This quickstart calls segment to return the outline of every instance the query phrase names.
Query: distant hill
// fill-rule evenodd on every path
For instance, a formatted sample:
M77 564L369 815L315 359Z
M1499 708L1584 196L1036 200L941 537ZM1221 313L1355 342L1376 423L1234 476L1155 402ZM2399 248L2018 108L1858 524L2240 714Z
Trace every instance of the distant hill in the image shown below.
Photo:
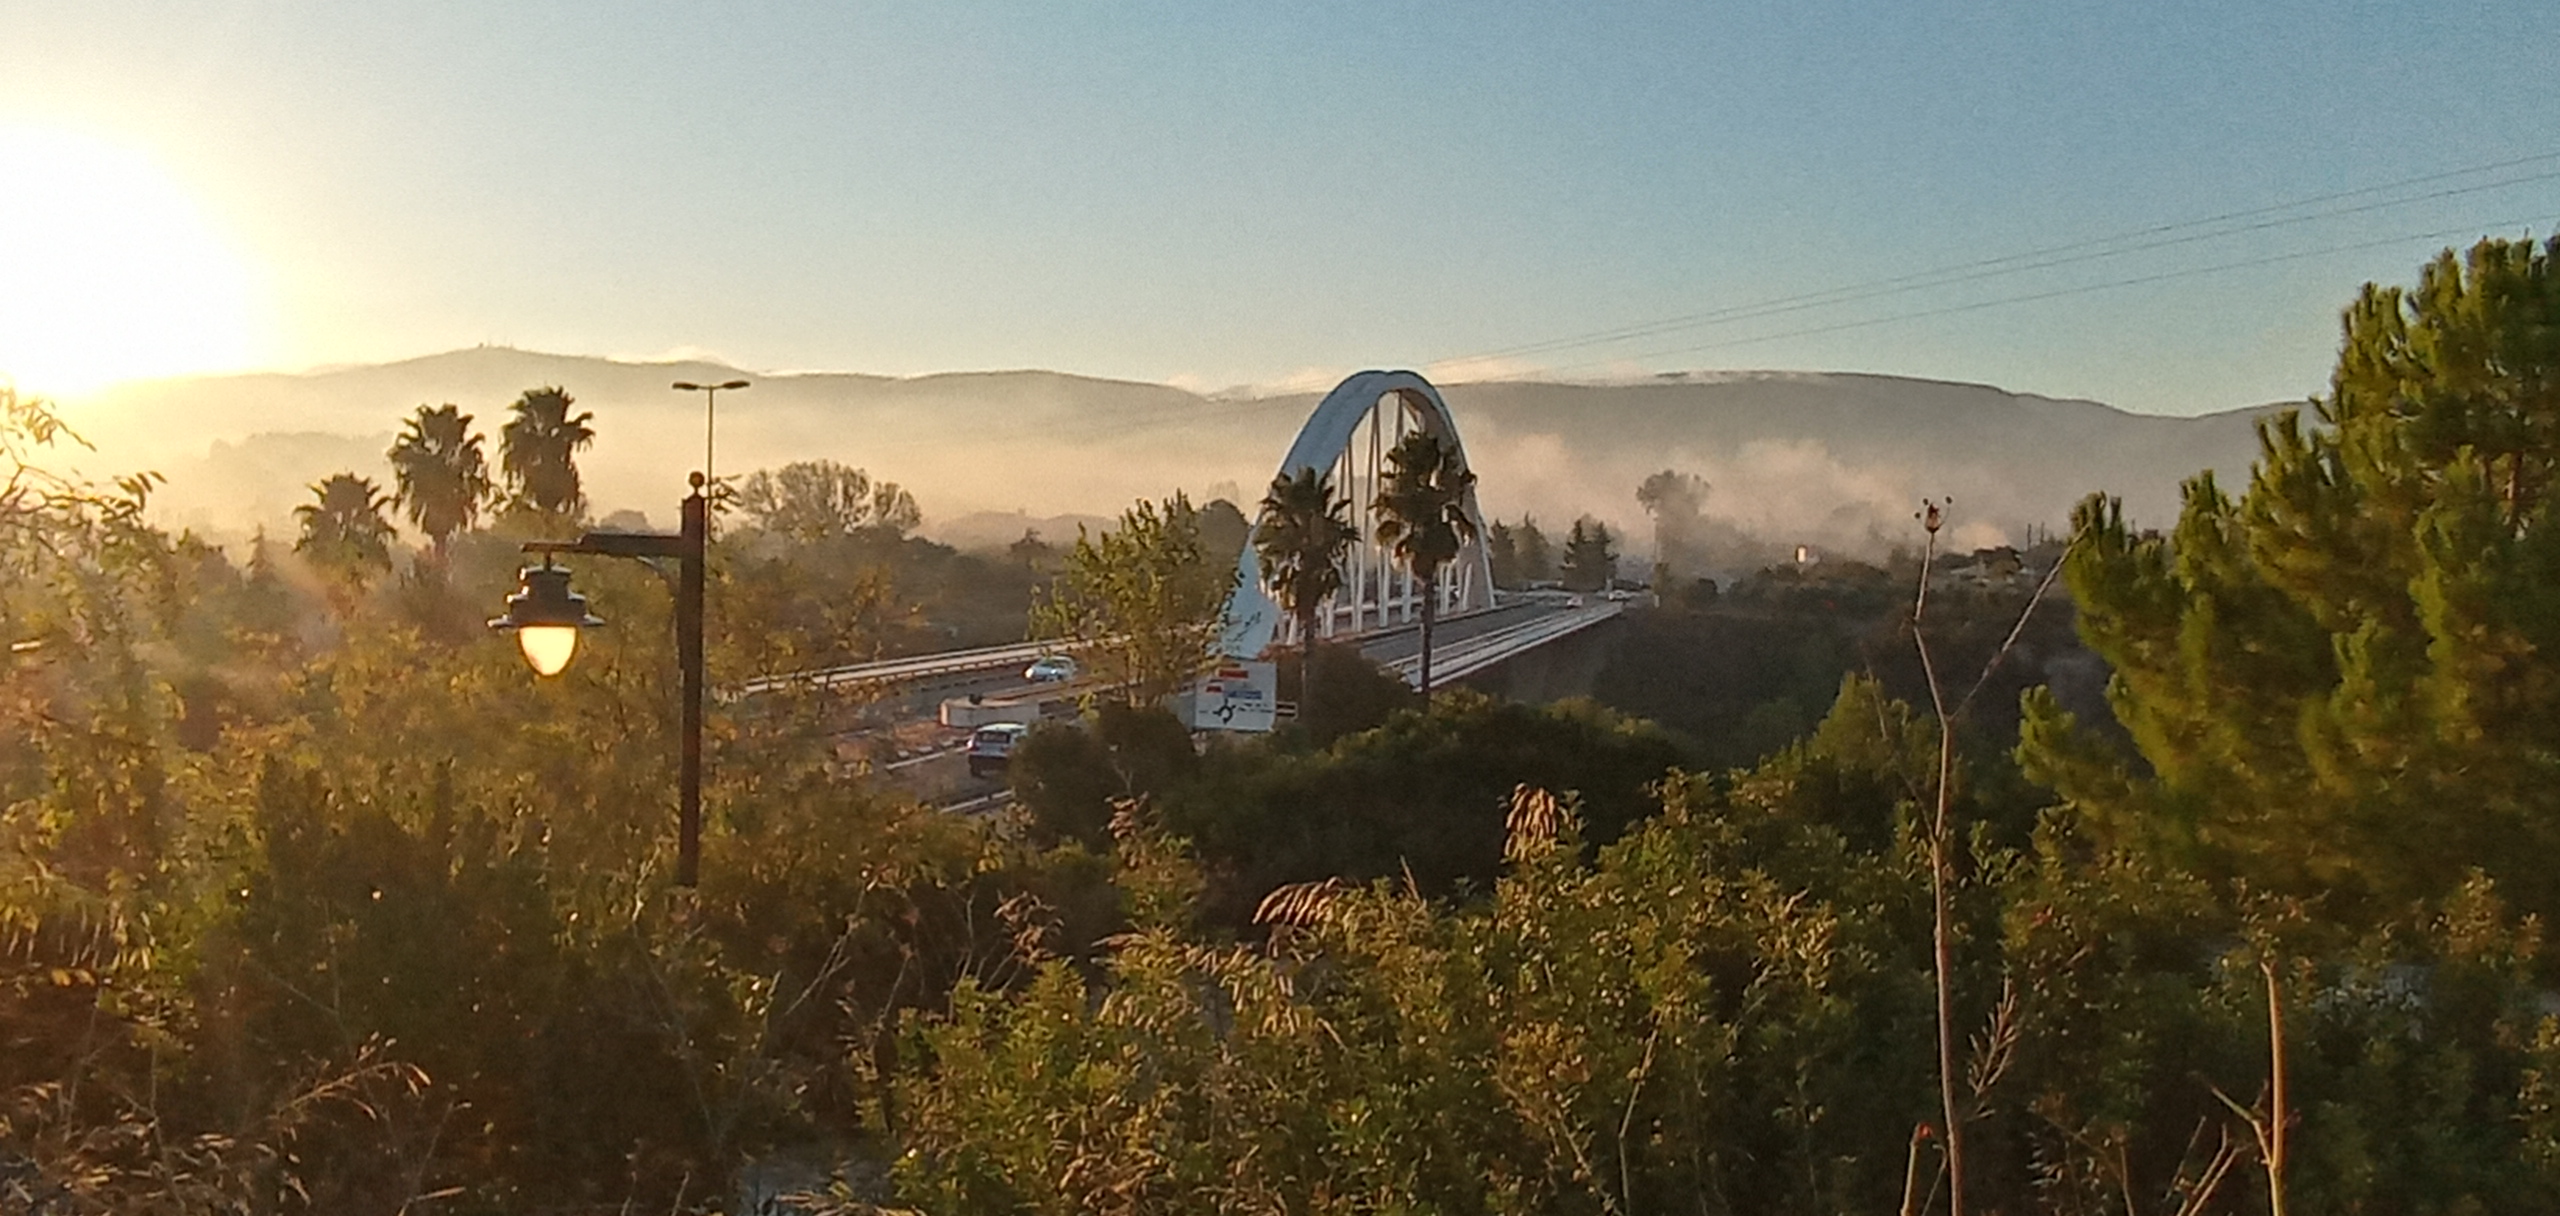
M494 440L508 403L527 387L562 384L594 418L598 441L582 463L598 513L633 508L666 523L703 451L701 401L669 383L750 377L753 389L722 395L716 457L724 475L816 456L838 459L909 486L926 510L929 531L984 544L1017 522L1049 532L1047 516L1111 516L1138 495L1256 496L1318 395L1212 399L1171 387L1028 370L896 378L840 373L759 374L703 362L643 363L482 347L392 363L306 372L174 379L124 386L64 408L100 450L82 463L94 474L153 467L170 475L159 506L163 518L228 535L284 526L305 485L340 469L385 477L381 449L417 404L459 403ZM2178 481L2208 466L2236 479L2256 454L2252 426L2266 406L2186 419L2131 414L2094 402L2025 396L1981 386L1845 373L1705 373L1633 384L1480 383L1446 386L1491 514L1564 523L1585 512L1610 520L1643 548L1643 518L1632 494L1642 476L1668 467L1709 480L1708 512L1775 543L1809 542L1844 551L1879 549L1904 537L1920 496L1954 495L1965 542L1983 543L2062 523L2071 504L2092 489L2121 494L2137 519L2164 524L2174 514Z

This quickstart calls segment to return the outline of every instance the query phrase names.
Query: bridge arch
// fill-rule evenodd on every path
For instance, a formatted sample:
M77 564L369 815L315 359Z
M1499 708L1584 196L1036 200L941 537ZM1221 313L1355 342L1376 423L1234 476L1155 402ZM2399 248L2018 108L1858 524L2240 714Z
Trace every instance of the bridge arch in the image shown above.
M1397 565L1388 547L1379 543L1372 504L1385 477L1386 454L1409 433L1431 433L1465 459L1463 444L1446 404L1436 388L1414 371L1368 371L1353 374L1330 392L1313 411L1280 464L1280 477L1310 468L1330 472L1336 492L1350 501L1358 536L1345 560L1344 589L1329 599L1317 618L1318 637L1340 636L1419 620L1422 600L1417 583ZM1275 644L1294 643L1295 624L1269 594L1250 532L1238 563L1238 586L1230 601L1222 647L1230 656L1257 657ZM1483 519L1472 487L1461 504L1476 531L1441 578L1440 614L1493 606L1493 587Z

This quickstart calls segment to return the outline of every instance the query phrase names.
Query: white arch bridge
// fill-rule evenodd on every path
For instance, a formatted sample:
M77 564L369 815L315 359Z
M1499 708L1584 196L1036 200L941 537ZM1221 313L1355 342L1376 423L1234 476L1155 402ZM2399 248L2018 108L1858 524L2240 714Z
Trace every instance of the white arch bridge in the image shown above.
M1387 479L1387 456L1409 433L1429 433L1465 457L1454 419L1437 389L1415 371L1371 371L1354 373L1322 399L1282 459L1277 476L1290 477L1309 467L1328 474L1336 496L1349 501L1357 537L1343 560L1343 588L1322 606L1315 621L1320 639L1357 643L1366 656L1416 682L1420 665L1419 626L1423 597L1419 584L1378 539L1378 518L1371 506ZM1500 591L1493 584L1484 520L1471 487L1461 505L1475 532L1441 576L1432 666L1435 685L1477 675L1618 616L1622 605L1604 598ZM764 678L747 684L745 692L792 682L841 687L928 682L1023 665L1054 648L1054 643L1028 643L879 661ZM1296 625L1269 594L1250 533L1238 561L1238 588L1229 603L1220 648L1232 658L1255 658L1296 642Z

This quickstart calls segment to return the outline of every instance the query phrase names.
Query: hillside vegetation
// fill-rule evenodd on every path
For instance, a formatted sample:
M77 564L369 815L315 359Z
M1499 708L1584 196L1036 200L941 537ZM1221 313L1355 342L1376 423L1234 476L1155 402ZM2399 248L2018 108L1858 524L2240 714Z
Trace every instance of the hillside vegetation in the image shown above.
M1719 705L1672 729L1584 704L1526 708L1445 692L1422 707L1333 651L1308 657L1337 701L1269 738L1198 747L1161 711L1123 706L1025 742L1024 808L983 822L918 807L834 746L850 705L795 691L714 706L701 885L674 884L675 679L665 583L643 566L579 559L577 583L609 621L563 676L539 681L480 622L512 587L518 542L579 527L584 416L557 389L523 389L485 460L459 412L408 414L389 483L341 469L245 560L150 522L148 477L101 484L58 475L69 441L42 402L0 400L0 1211L48 1213L1749 1213L2560 1213L2560 962L2546 946L2560 836L2560 246L2489 241L2353 303L2332 392L2265 425L2247 478L2194 475L2172 528L2145 529L2109 494L2088 495L2042 562L2081 642L2107 666L2106 727L2005 662L2064 649L2035 594L1941 595L1963 507L1922 506L1910 579L1780 577L1696 617L1769 625L1816 596L1840 617L1799 629L1820 644L1912 649L1816 691L1804 665L1778 678L1812 729L1736 741ZM877 651L916 627L925 599L895 573L964 557L917 555L913 486L814 462L743 485L712 553L714 682L806 657ZM1059 558L1029 545L971 576L1024 591Z

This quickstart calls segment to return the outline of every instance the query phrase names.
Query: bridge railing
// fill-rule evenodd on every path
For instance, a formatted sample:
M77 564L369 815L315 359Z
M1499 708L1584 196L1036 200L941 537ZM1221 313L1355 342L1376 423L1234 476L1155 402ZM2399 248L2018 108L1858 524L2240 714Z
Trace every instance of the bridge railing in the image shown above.
M1619 616L1624 605L1611 601L1537 615L1526 621L1472 637L1433 646L1433 678L1436 685L1470 676L1525 651ZM1419 655L1398 658L1387 664L1410 684L1419 682Z
M747 696L792 687L836 688L848 685L922 679L1027 664L1045 655L1058 652L1064 647L1058 642L1031 642L953 651L761 677L740 684L738 692Z

